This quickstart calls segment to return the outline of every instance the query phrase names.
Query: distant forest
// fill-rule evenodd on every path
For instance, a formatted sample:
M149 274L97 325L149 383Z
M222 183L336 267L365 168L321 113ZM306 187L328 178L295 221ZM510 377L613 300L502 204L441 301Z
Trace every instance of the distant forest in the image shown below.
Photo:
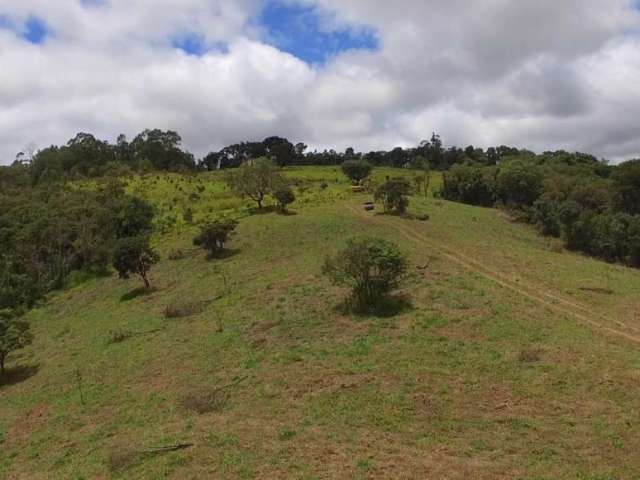
M22 152L18 154L13 166L28 174L32 185L44 181L70 180L83 178L125 174L131 172L170 171L174 172L222 170L237 167L251 158L268 157L281 167L299 165L339 165L348 160L364 160L375 166L385 166L398 168L427 166L433 170L448 170L454 165L472 162L484 165L497 165L501 158L522 154L534 155L532 152L511 147L501 146L485 150L471 146L464 148L452 147L444 149L442 140L434 133L430 139L413 148L395 148L389 151L356 152L353 148L347 148L343 153L332 150L310 151L304 143L294 144L285 138L273 136L260 141L247 141L227 146L198 160L189 152L183 148L181 136L175 131L144 130L130 142L123 134L119 136L115 144L100 140L88 133L79 133L65 145L48 147L36 152Z

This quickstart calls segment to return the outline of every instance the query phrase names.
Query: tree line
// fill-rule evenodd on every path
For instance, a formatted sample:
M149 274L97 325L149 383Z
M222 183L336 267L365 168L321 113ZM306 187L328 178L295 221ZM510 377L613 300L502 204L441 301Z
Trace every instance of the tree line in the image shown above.
M101 140L88 133L79 133L62 146L53 145L38 151L31 148L19 153L11 167L0 167L0 184L9 181L35 184L47 182L122 175L133 172L146 173L152 171L187 172L210 171L237 168L249 160L263 157L270 158L277 166L330 165L341 165L345 162L362 160L374 166L422 168L426 164L433 170L448 170L454 165L471 162L487 165L496 165L503 157L527 152L508 146L492 147L485 150L471 146L464 148L453 147L445 148L440 137L434 133L430 139L413 148L395 148L389 151L356 152L353 148L347 148L343 153L334 150L310 151L304 143L293 143L284 137L272 136L260 141L247 141L227 146L218 151L213 151L198 160L182 146L182 138L176 131L153 129L146 129L129 141L125 135L119 135L115 143Z
M444 174L444 182L440 194L446 199L480 206L503 206L516 214L518 218L536 226L542 234L561 238L567 248L585 253L612 262L620 262L636 268L640 267L640 160L632 160L616 166L611 166L588 155L563 152L548 152L541 155L522 155L505 159L498 166L486 166L470 164L456 166Z

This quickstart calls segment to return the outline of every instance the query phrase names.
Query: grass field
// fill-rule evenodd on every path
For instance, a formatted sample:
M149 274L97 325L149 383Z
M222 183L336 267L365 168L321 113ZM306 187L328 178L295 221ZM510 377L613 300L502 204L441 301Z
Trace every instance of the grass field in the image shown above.
M189 177L154 175L131 180L128 189L154 202L159 212L155 242L164 259L150 273L155 292L140 296L130 294L142 285L138 277L125 281L112 277L86 280L51 296L46 304L29 315L35 337L34 345L10 358L10 380L0 387L0 479L170 478L175 479L379 479L640 479L640 272L562 251L558 245L499 212L422 197L412 198L411 211L430 214L427 222L364 213L360 205L371 196L352 193L337 168L291 169L287 174L298 183L292 215L248 214L247 202L231 197L216 174ZM404 291L412 305L391 318L345 316L337 307L346 294L320 275L323 258L339 249L347 239L364 233L396 241L410 258L411 272ZM228 259L210 261L190 243L197 229L182 218L189 207L195 222L226 216L241 219ZM151 452L154 448L187 443L193 446L173 452ZM165 318L165 308L190 311L186 318ZM377 180L399 172L381 169L375 175ZM185 254L179 260L167 259L177 249Z

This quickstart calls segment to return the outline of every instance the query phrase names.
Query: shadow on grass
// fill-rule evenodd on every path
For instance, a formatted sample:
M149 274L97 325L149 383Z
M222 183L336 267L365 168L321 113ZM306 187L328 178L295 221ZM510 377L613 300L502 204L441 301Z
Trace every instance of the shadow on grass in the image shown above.
M298 213L294 211L288 210L283 211L281 210L277 210L278 215L285 216L294 216L298 215Z
M350 296L336 307L336 311L342 314L347 315L351 314L364 318L391 318L398 315L409 312L413 309L413 305L409 297L403 294L397 294L384 297L375 304L369 305L363 308L357 305Z
M394 217L401 218L407 220L412 220L425 222L430 220L430 216L427 214L414 214L406 212L405 213L387 212L377 212L374 216L381 216Z
M135 299L141 297L150 295L158 290L155 288L148 288L142 287L131 291L121 296L120 301L123 302L127 302Z
M213 261L214 260L222 260L226 259L231 258L241 253L241 249L223 249L222 251L207 254L207 260Z
M4 374L0 374L0 389L9 386L17 384L27 380L39 372L39 365L31 365L29 366L18 366L11 368L7 368Z
M270 206L265 206L261 208L262 209L256 207L248 208L247 210L250 215L264 215L274 213L279 211L278 207L274 205L268 205Z

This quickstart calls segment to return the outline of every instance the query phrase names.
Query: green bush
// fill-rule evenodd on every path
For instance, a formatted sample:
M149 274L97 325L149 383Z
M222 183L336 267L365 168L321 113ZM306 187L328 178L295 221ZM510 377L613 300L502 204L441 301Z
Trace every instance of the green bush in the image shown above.
M357 184L366 178L370 175L373 169L372 165L366 161L362 160L348 160L343 163L341 168L344 174L355 184Z
M406 212L409 202L407 196L411 194L412 192L411 186L408 180L402 177L397 177L391 179L376 189L374 196L376 201L381 201L383 204L385 212L397 214L403 214Z
M382 239L365 237L348 240L346 247L334 257L325 259L323 271L336 285L351 287L351 300L354 308L359 312L366 312L374 310L382 303L389 294L401 284L407 269L407 259L395 244Z
M194 245L199 246L207 250L211 259L222 253L229 238L234 232L239 222L232 220L225 220L223 221L217 221L204 225L201 229L200 234L193 239Z

